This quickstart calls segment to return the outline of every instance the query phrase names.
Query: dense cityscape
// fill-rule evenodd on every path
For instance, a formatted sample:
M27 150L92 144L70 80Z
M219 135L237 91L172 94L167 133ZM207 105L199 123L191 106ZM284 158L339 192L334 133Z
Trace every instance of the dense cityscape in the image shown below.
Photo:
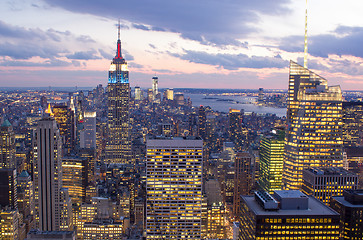
M339 85L330 86L329 81L308 68L307 35L305 31L304 65L290 61L285 90L260 88L250 89L158 88L164 77L150 74L149 87L131 86L127 58L121 43L121 25L119 21L116 51L108 71L108 79L96 86L83 87L13 88L0 87L0 239L7 240L39 239L44 240L121 239L125 240L164 239L248 240L255 239L363 239L363 91L343 91Z

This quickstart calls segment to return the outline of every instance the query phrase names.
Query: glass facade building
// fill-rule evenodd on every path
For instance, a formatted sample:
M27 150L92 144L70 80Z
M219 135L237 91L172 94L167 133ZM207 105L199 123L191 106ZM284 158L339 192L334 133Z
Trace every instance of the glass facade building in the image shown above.
M328 87L327 80L292 61L290 63L290 73L287 104L287 126L285 143L283 182L285 189L301 189L303 177L302 176L303 169L311 167L343 167L343 162L342 145L343 147L342 134L342 93L339 86L332 86Z
M284 145L284 132L280 130L279 134L273 134L263 137L261 141L260 148L260 160L259 164L260 170L260 176L258 182L260 187L264 190L270 193L273 193L273 191L282 189L282 179L283 167Z

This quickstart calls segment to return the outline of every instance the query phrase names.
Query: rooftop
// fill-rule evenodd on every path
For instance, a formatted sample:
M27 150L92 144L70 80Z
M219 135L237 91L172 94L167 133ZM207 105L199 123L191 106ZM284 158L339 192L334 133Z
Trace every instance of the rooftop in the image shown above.
M339 216L339 214L318 200L311 196L307 196L303 194L308 200L308 208L299 210L295 209L280 209L273 211L266 210L255 200L254 196L241 196L241 197L247 205L250 210L257 216ZM301 197L301 195L295 192L285 194L284 192L289 192L287 191L281 191L280 195L287 195L287 197Z
M343 168L329 167L331 168L312 168L304 170L312 173L316 175L356 175L353 173L348 171Z

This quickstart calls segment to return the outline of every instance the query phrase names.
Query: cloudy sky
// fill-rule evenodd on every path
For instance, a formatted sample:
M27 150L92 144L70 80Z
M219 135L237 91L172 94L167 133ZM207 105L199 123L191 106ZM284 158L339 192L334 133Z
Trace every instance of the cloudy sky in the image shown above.
M106 86L109 64L115 54L117 37L117 21L121 21L121 37L123 54L129 64L131 86L150 87L153 74L158 75L160 87L220 88L258 88L287 89L289 60L303 63L303 49L305 16L305 0L185 0L181 1L165 0L140 0L136 1L116 0L1 0L0 5L0 86L68 86L93 87L100 83ZM327 79L330 85L341 85L343 90L363 90L363 0L311 0L308 4L309 60L309 68Z

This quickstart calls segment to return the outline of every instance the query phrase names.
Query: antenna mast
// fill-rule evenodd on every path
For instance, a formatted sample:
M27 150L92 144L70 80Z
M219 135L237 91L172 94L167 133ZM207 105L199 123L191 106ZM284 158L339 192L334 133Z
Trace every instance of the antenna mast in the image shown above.
M307 0L306 1L306 7L305 22L305 32L304 47L304 68L307 68L307 64L308 50L307 32L307 11L308 13L307 8Z

